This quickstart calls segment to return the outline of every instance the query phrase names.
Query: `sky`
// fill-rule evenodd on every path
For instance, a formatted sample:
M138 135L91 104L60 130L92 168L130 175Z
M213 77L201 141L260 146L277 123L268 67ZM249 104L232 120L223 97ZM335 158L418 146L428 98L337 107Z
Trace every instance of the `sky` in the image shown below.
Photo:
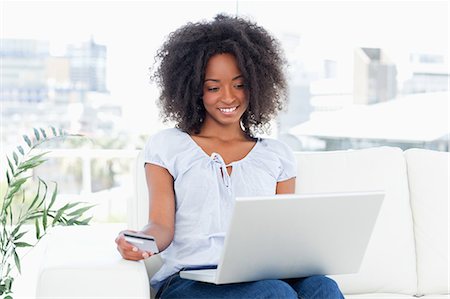
M440 53L449 53L449 5L447 1L263 1L211 1L1 1L1 38L30 38L50 41L52 54L61 55L67 43L86 41L93 37L96 42L107 45L107 86L112 96L124 103L124 116L131 126L138 126L144 120L151 120L154 125L159 123L158 112L154 103L159 93L149 82L150 67L157 49L169 33L189 21L208 19L221 12L248 17L262 25L280 39L290 35L301 35L301 46L294 49L294 54L313 58L305 61L313 67L317 57L343 60L344 67L339 69L348 76L351 72L352 47L381 47L388 50L391 56L400 64L405 62L407 51L422 51Z

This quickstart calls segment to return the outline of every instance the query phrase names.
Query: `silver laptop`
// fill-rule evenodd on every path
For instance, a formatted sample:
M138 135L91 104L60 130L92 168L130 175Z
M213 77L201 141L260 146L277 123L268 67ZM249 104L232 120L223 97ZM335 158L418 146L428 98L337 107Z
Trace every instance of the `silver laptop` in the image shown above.
M186 270L179 273L182 278L217 284L234 283L267 279L281 279L303 277L315 275L345 274L358 272L373 230L385 193L377 190L368 192L275 195L268 197L248 197L236 198L233 214L217 269Z

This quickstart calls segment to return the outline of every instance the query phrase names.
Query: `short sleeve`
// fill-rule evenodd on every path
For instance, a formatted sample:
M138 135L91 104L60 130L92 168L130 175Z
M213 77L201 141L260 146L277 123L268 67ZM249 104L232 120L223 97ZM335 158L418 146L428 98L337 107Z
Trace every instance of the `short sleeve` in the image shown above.
M263 140L267 143L267 149L274 154L279 162L277 177L277 182L284 181L293 178L297 176L297 163L294 154L292 150L288 145L281 141L273 139L267 139Z
M144 165L148 163L156 165L167 169L172 176L175 177L175 171L172 151L173 151L175 141L174 140L174 134L169 130L164 130L157 133L149 138L143 150L144 161Z

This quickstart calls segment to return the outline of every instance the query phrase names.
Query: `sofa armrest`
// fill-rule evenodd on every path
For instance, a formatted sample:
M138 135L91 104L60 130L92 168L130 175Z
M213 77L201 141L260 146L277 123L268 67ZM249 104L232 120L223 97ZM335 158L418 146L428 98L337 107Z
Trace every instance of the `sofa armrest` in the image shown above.
M150 288L146 268L143 261L136 262L123 259L117 250L114 241L117 234L125 226L115 225L97 225L95 226L61 227L53 228L49 237L46 251L43 258L39 273L36 294L36 298L143 298L150 298Z

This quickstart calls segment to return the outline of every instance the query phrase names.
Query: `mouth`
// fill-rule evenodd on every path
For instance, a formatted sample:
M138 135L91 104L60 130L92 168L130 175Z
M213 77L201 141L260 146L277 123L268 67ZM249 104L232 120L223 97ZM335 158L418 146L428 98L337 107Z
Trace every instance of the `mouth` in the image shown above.
M233 107L225 108L219 108L220 111L225 114L230 114L234 112L239 107L237 106Z

